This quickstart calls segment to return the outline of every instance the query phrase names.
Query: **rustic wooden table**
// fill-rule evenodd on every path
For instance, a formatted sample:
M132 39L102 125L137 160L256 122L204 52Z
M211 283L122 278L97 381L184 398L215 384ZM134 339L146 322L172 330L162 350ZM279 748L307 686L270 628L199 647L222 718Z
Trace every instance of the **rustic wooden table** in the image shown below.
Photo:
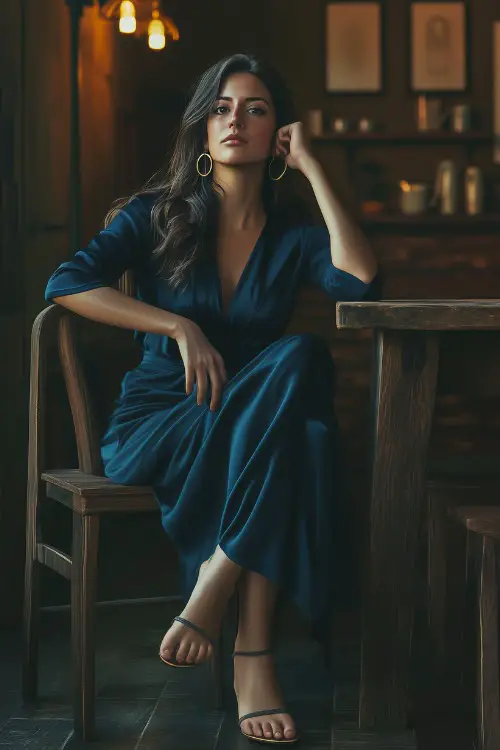
M403 729L407 724L410 652L415 602L416 577L415 572L419 522L424 492L426 456L432 421L438 365L439 335L443 331L500 330L500 300L388 300L380 302L345 302L337 304L337 327L343 329L373 329L375 334L375 358L373 400L373 440L370 537L362 630L362 660L359 711L359 727Z

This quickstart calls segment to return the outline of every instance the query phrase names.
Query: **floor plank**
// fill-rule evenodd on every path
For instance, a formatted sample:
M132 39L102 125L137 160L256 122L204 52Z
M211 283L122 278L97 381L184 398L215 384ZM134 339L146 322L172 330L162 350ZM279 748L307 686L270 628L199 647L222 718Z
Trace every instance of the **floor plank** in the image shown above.
M43 613L40 655L40 700L32 706L22 706L20 694L20 632L0 633L0 750L117 750L235 750L252 747L239 730L237 704L233 688L233 663L228 654L224 664L225 712L214 711L212 682L207 664L192 670L171 669L158 658L159 643L172 618L179 611L179 604L175 602L98 608L96 665L98 740L90 745L83 745L72 732L69 615L67 611ZM286 706L295 718L302 750L402 750L415 746L411 733L359 732L357 720L360 649L349 630L338 638L334 656L334 675L324 668L321 649L308 636L303 624L290 611L279 614L275 650L278 677L284 691ZM426 670L421 668L420 700L416 714L418 750L473 750L473 707L466 711L450 691L446 719L440 720L426 683Z
M38 718L16 719L12 718L0 729L0 749L5 750L59 750L72 731L72 722L68 720L55 718L49 719Z

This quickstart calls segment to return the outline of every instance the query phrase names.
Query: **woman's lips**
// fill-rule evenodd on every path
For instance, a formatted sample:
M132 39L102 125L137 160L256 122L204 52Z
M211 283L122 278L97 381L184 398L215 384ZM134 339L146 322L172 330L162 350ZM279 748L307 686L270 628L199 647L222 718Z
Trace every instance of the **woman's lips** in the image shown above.
M223 141L223 144L227 146L241 146L246 145L246 142L241 140L242 139L231 139Z

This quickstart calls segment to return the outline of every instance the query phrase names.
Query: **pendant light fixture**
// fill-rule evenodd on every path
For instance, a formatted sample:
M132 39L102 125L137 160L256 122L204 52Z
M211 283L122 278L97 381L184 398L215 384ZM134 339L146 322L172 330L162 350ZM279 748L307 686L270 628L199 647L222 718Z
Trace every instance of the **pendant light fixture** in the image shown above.
M151 49L156 50L161 50L166 46L165 31L165 27L160 17L158 0L153 2L152 19L148 26L148 44Z
M101 16L107 20L118 21L118 26L121 33L133 35L139 37L147 37L149 48L153 50L164 50L169 41L177 41L180 37L178 28L172 19L162 13L160 0L99 0Z
M101 17L106 20L117 21L121 33L147 37L151 49L165 49L167 38L176 42L179 38L179 31L173 20L162 14L159 0L65 0L69 13L70 49L70 68L69 72L70 94L70 159L69 182L69 233L70 251L74 254L80 249L82 212L81 185L80 113L79 100L79 74L80 28L81 18L86 8L98 5ZM150 27L150 22L160 21L162 26L157 25Z
M136 13L134 3L130 0L122 0L119 10L119 32L126 34L135 33L137 25L136 20Z

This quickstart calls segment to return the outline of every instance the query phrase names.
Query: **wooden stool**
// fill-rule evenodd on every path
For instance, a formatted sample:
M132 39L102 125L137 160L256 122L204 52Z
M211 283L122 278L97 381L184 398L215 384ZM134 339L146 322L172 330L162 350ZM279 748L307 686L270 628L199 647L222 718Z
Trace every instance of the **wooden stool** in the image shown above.
M478 607L477 613L478 621L477 697L478 750L498 750L500 746L500 708L498 636L499 632L498 605L498 561L497 542L500 538L500 507L479 506L454 508L451 513L465 528L469 534L476 536L480 544L477 563L478 587L477 595Z
M435 476L427 482L426 490L427 502L427 514L425 526L427 561L427 619L434 664L438 676L461 677L462 661L461 645L463 632L462 627L463 614L466 606L466 596L468 569L467 535L450 519L450 512L458 506L474 507L498 504L500 497L500 475L454 477L449 475Z

